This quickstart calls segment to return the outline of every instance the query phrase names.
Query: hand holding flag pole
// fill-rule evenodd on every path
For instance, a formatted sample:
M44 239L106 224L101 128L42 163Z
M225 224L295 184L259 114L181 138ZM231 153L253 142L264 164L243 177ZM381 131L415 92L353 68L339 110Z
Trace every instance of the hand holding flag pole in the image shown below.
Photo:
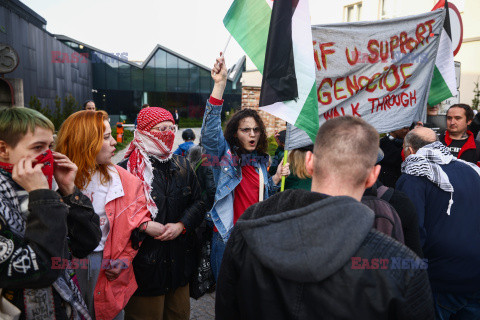
M285 182L286 176L282 175L281 182L281 190L279 191L283 192L285 187ZM286 165L288 157L288 150L285 150L284 152L283 165Z
M223 57L224 58L226 50L227 50L230 40L231 40L232 36L230 35L227 40L226 44L223 51L220 52L220 57ZM213 72L214 75L217 73Z

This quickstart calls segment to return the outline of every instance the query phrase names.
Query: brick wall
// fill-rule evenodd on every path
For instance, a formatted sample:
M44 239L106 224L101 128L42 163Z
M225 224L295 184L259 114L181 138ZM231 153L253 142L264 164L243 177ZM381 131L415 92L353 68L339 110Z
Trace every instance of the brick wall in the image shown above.
M267 136L271 136L277 131L286 130L286 122L266 112L259 110L260 87L254 87L244 86L242 89L242 96L241 109L248 108L254 109L258 112L264 123L266 127L267 132Z

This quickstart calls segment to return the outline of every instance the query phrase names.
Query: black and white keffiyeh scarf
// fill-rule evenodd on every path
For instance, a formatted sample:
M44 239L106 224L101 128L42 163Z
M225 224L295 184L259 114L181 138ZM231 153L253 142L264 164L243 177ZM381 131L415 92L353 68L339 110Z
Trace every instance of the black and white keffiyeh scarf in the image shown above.
M52 288L59 294L62 299L72 307L70 319L75 320L86 320L91 319L86 306L76 282L75 271L66 267L60 274L59 278L52 284L52 287L36 289L24 289L25 319L28 320L32 319L55 320L55 312L53 303ZM24 190L13 181L10 174L4 170L0 168L0 214L6 221L9 226L10 230L18 236L24 238L27 217L29 213L28 208L28 192Z
M415 176L421 176L425 177L444 191L449 192L451 196L447 210L447 214L450 215L450 211L453 204L453 195L454 189L447 175L443 170L440 165L448 164L453 161L458 161L463 163L474 169L476 173L480 176L480 168L474 164L456 158L450 153L449 149L440 142L436 141L419 149L416 154L409 155L402 164L401 171L404 173Z
M9 176L10 174L0 168L0 212L8 224L12 232L19 236L23 237L25 230L25 223L28 212L28 193L24 190L20 189L15 183L11 183Z

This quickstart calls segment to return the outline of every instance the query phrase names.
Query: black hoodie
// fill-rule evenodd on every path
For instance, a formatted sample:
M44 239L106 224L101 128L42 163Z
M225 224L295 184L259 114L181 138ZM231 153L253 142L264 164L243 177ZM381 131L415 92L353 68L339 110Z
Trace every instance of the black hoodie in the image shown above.
M412 251L398 242L372 228L374 215L370 209L351 197L332 197L303 190L287 190L247 209L235 226L226 247L217 284L216 307L216 319L403 319L433 319L433 304L426 270L418 267L405 269L395 269L387 263L387 269L362 269L352 260L367 259L370 263L376 259L399 259L407 261L418 259Z

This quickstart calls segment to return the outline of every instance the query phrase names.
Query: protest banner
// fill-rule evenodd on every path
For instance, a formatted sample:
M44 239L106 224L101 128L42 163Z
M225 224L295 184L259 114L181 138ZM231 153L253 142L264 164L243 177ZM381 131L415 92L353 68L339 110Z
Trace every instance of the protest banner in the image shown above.
M376 128L380 133L389 132L404 127L408 127L415 121L425 121L427 100L445 16L445 10L441 9L418 15L380 21L333 24L312 26L312 36L316 72L317 94L320 125L331 118L347 115L361 117ZM301 130L289 124L287 128L286 149L290 150L311 144L312 140Z

